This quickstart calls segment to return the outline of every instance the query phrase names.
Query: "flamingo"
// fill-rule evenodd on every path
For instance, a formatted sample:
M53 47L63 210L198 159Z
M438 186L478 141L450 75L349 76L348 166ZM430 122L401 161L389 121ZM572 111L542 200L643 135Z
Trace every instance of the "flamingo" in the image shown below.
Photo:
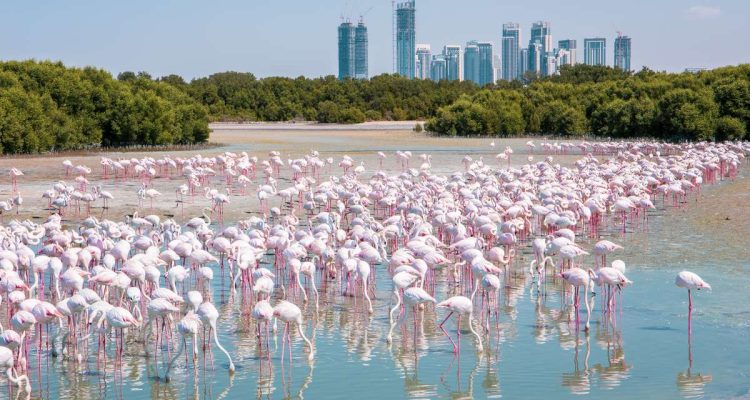
M221 345L218 339L217 328L217 322L219 315L218 311L212 303L208 302L204 302L198 307L197 314L204 325L209 325L210 332L212 332L216 346L227 356L229 363L229 373L232 374L235 372L235 366L230 355Z
M691 322L692 310L692 290L706 289L711 290L711 286L702 279L701 277L694 273L689 271L680 271L675 279L676 286L682 288L687 289L688 293L689 301L688 326L688 334L692 335L692 326Z
M469 329L476 338L477 342L477 352L483 352L482 340L478 333L474 330L472 318L473 305L470 299L464 296L454 296L436 304L436 307L449 309L450 311L446 318L439 325L439 327L450 341L453 346L453 351L460 356L460 323L462 315L468 315ZM444 325L454 313L457 315L457 337L455 342L444 328Z
M588 295L591 285L591 278L587 271L577 267L573 267L565 271L561 272L560 276L566 281L573 286L575 290L574 303L576 318L576 328L578 328L579 291L580 288L583 287L584 293L584 301L587 312L587 317L585 326L585 330L588 331L590 326L590 306L588 300Z
M314 353L313 346L309 339L305 335L302 326L303 321L301 311L297 305L287 301L280 301L273 309L273 316L279 319L285 323L284 333L282 335L282 364L283 362L285 349L284 348L284 342L288 343L289 349L289 357L291 363L291 349L290 326L289 328L290 323L295 323L298 329L300 335L307 344L309 348L310 353L308 356L308 361L312 361L314 358Z

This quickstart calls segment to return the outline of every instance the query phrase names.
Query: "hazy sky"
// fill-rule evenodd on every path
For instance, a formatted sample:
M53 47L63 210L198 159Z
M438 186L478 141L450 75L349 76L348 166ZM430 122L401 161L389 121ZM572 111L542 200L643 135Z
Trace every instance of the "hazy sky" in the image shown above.
M391 71L391 0L84 0L3 0L0 4L0 59L52 59L79 66L94 65L117 73L125 70L146 71L155 76L177 73L189 79L227 70L252 72L259 76L317 76L337 74L337 29L342 13L356 20L359 14L372 7L365 17L369 32L370 75ZM614 38L618 29L632 38L633 69L645 65L657 70L680 71L687 67L710 67L750 62L750 0L533 0L417 0L417 43L430 43L434 51L447 43L464 45L467 40L492 41L498 49L502 23L510 21L520 22L523 30L522 42L528 42L530 23L541 19L551 21L554 44L561 39L578 39L581 50L584 37L607 36L607 62L612 65Z

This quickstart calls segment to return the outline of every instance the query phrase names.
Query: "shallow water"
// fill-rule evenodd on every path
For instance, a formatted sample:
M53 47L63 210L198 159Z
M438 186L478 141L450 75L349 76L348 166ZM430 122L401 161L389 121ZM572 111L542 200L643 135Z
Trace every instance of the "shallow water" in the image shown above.
M576 328L569 303L571 296L559 281L549 278L542 294L538 294L525 272L529 254L515 264L500 291L499 325L492 321L490 336L483 335L485 351L478 355L467 323L462 326L460 359L453 356L451 345L436 326L446 315L430 306L423 313L415 342L411 315L395 329L393 345L386 345L391 284L386 270L376 269L376 295L374 316L367 316L360 299L343 298L337 285L330 281L317 313L309 305L305 310L305 331L315 344L315 360L308 363L305 345L297 334L293 335L293 364L280 365L281 339L271 341L271 365L258 352L255 326L240 293L234 296L219 283L220 269L215 265L214 300L220 306L219 337L238 367L234 376L228 375L226 357L214 348L204 367L203 352L199 356L197 369L179 359L170 384L159 380L170 357L165 350L157 360L144 358L143 345L130 335L121 372L115 372L110 358L106 367L97 367L94 343L87 363L80 366L41 355L41 368L35 351L30 355L33 398L93 399L274 398L510 398L569 398L587 395L592 398L750 398L749 306L746 277L750 264L747 236L726 236L726 231L743 232L737 217L726 221L705 217L708 209L725 209L724 194L736 185L747 187L747 176L737 182L706 188L700 203L691 203L687 211L670 208L651 212L648 228L631 226L624 235L617 225L604 232L602 237L624 245L626 250L614 254L628 264L628 277L636 283L623 291L622 305L615 321L607 321L596 298L590 333ZM437 173L461 168L460 159L468 151L485 151L491 157L486 140L464 142L455 150L452 140L418 136L415 142L379 141L351 132L318 140L309 146L336 154L343 152L375 162L373 151L411 148L433 154ZM681 270L693 270L711 284L714 291L694 293L693 334L689 343L687 331L687 292L674 286L674 276ZM304 138L283 138L283 143L232 144L229 150L263 153L275 148L306 151ZM447 298L449 289L440 278L435 298ZM734 195L733 201L750 202L750 192ZM8 386L0 386L0 398L8 398ZM516 141L517 153L524 153L522 141ZM454 319L445 325L454 334ZM498 140L499 152L507 144Z

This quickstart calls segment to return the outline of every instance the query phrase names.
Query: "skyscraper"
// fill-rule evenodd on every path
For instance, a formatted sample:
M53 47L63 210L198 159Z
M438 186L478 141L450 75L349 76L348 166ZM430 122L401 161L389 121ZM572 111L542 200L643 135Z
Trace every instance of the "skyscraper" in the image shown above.
M525 76L529 70L529 52L528 48L524 48L519 51L519 61L518 65L519 79L525 77Z
M367 28L365 25L363 20L360 20L355 30L354 49L354 77L358 79L368 79L368 39Z
M520 34L520 28L518 23L507 23L503 24L502 43L502 56L501 60L502 64L502 79L509 81L517 79L522 75L519 70Z
M575 65L577 62L577 40L562 40L558 42L558 50L564 50L567 52L561 55L558 51L558 56L560 59L559 66L564 65Z
M421 79L430 79L431 59L431 49L429 44L417 44L416 49L416 78Z
M471 81L479 85L479 48L476 41L467 42L464 52L463 81Z
M584 39L584 60L585 64L590 65L606 66L606 38L590 38L588 39Z
M443 54L445 59L446 65L446 79L452 81L461 79L461 57L460 59L461 47L458 45L446 45L444 47Z
M430 77L432 80L437 82L446 79L446 61L443 54L433 56L431 61L430 68Z
M396 55L397 59L396 66L396 72L400 75L408 78L413 79L415 75L416 62L415 58L416 54L415 6L415 0L398 3L396 11Z
M545 60L547 55L553 51L552 43L551 26L550 22L544 21L539 21L532 24L531 32L531 36L529 44L529 57L538 57L532 50L532 47L535 43L540 45L538 58L539 60L538 74L542 76L548 75L548 73ZM530 67L534 66L535 59L530 59L529 63Z
M338 64L339 69L338 78L340 79L351 78L355 76L355 30L353 24L349 20L341 23L338 28Z
M493 46L492 43L486 42L479 42L477 45L479 49L479 77L478 84L481 86L495 82Z
M530 72L536 75L537 77L542 76L543 70L543 63L545 62L545 58L542 45L538 42L531 42L527 50L528 58L527 70L526 73Z
M614 66L623 70L624 71L631 71L631 39L626 36L619 35L615 40L614 61Z

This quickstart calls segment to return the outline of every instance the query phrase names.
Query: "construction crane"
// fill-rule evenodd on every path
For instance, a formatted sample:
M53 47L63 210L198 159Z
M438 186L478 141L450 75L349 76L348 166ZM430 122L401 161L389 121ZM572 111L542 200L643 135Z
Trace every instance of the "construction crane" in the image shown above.
M362 23L364 22L364 18L374 7L375 6L371 6L365 11L361 13L360 12L359 18L359 22Z

